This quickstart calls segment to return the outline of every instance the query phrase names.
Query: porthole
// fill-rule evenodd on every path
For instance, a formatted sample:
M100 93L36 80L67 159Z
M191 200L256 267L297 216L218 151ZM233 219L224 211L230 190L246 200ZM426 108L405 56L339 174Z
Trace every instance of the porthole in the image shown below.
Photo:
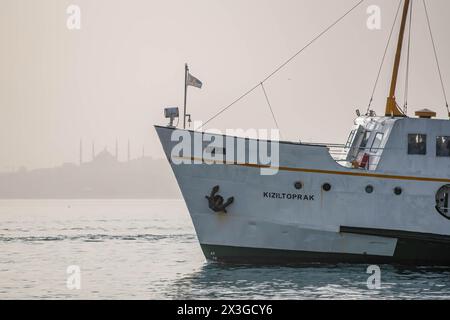
M303 186L302 182L298 181L294 184L295 189L299 190L303 188Z
M327 192L331 190L331 185L329 183L325 183L324 185L323 183L322 189Z
M443 216L448 219L450 219L450 210L449 206L450 196L450 185L444 185L437 191L436 196L436 210Z
M402 188L400 187L395 187L394 190L394 194L399 196L400 195L402 194Z
M371 185L367 185L365 189L366 193L370 194L373 193L374 189L375 188Z

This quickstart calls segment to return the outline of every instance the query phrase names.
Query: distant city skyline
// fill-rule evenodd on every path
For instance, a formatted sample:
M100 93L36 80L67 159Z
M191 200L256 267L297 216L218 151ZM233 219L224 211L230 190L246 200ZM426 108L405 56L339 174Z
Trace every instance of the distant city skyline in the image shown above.
M14 172L0 172L0 199L73 199L88 198L93 199L122 198L179 198L180 194L174 178L170 172L169 165L165 159L155 159L142 156L121 161L111 152L105 148L95 153L94 159L88 159L80 164L74 162L66 163L53 167L30 170L22 168Z
M91 141L85 141L80 138L78 149L74 146L74 158L63 162L45 165L38 167L28 167L24 165L8 166L0 167L0 173L4 173L13 172L24 169L31 170L55 167L57 167L66 163L77 164L92 162L95 157L105 150L115 157L116 157L118 161L125 162L144 157L148 157L157 160L165 159L163 155L158 154L154 155L146 152L145 145L139 146L133 146L132 141L127 140L123 140L124 142L121 148L120 139L112 145L108 144L102 145L95 144L95 140ZM116 149L118 152L116 155Z
M92 161L95 157L97 155L104 150L109 152L116 157L117 161L129 161L136 158L148 156L151 157L153 156L145 154L145 144L138 148L132 146L132 142L128 139L124 140L126 142L121 145L120 139L116 139L114 146L109 145L99 146L96 145L95 140L87 141L87 146L85 141L80 138L80 145L78 163L82 163ZM155 157L158 159L163 159L163 157ZM86 154L86 150L91 151ZM139 152L132 152L137 150ZM125 147L122 146L125 145Z

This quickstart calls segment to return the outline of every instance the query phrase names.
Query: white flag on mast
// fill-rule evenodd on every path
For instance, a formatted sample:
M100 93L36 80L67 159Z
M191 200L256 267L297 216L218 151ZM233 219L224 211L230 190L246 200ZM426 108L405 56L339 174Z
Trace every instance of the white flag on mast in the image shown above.
M193 76L188 72L187 79L187 84L188 86L192 86L198 88L202 88L202 82L195 77Z

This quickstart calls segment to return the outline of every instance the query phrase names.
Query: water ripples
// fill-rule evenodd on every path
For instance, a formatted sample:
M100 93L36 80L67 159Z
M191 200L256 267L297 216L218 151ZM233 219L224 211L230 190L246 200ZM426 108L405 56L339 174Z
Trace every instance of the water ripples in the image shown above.
M158 201L136 202L132 200L120 202L100 202L79 200L68 212L66 201L52 201L44 203L17 202L9 206L4 203L0 208L0 299L38 299L116 299L278 299L450 299L450 268L401 268L393 266L381 266L381 290L368 290L367 285L367 265L315 265L296 268L290 267L268 267L234 266L206 263L183 202ZM67 268L70 264L80 266L82 274L82 290L68 290L66 286Z
M0 235L0 242L35 242L58 241L84 241L89 242L118 241L147 241L151 242L165 240L172 240L195 241L197 237L193 234L145 234L123 235L101 234L82 234L80 235L66 235L44 236L8 236Z

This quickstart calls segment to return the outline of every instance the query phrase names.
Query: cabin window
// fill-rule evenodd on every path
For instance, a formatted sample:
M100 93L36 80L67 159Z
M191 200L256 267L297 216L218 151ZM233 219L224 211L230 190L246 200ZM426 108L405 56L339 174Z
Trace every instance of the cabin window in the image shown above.
M426 141L426 137L428 137L424 134L409 134L408 137L408 154L411 155L426 155L427 150Z
M360 149L365 149L367 146L371 133L371 131L365 131L363 137L363 139L360 146Z
M438 136L436 139L436 156L441 157L450 157L450 137L448 136Z
M375 137L372 143L372 145L370 151L371 152L378 152L379 149L383 139L384 135L383 133L378 132Z
M345 148L350 148L352 142L356 132L356 130L352 130L348 138L347 142L345 146Z

